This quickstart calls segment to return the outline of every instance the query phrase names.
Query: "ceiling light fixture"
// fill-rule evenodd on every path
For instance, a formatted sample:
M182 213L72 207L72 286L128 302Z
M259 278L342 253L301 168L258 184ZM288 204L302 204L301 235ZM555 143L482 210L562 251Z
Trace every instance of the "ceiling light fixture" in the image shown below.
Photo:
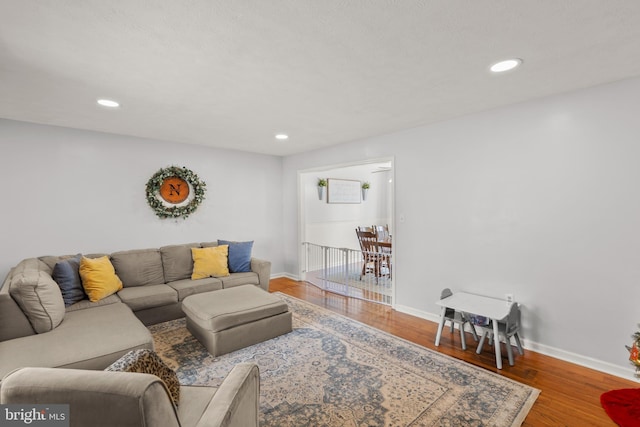
M522 60L518 58L513 58L515 59L510 59L498 62L493 64L490 68L491 71L495 73L499 73L511 70L517 67L522 64Z
M275 137L276 139L281 140L286 140L290 137L286 134L282 134L282 133L280 134L276 134Z
M106 107L112 108L116 108L120 106L120 104L116 101L108 99L98 99L97 102L100 105Z

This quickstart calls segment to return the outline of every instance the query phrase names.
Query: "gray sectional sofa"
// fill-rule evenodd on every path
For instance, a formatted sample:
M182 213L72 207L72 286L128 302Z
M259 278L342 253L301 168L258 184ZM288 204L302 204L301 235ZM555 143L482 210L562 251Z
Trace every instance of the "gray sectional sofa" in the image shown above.
M10 271L0 290L0 378L14 369L25 366L91 369L103 369L129 351L142 348L153 349L153 340L146 326L184 316L181 307L182 301L189 295L249 284L268 290L271 262L251 258L251 272L233 273L226 277L191 280L193 265L190 248L218 246L216 242L164 246L156 249L131 250L112 253L109 256L117 274L123 283L123 290L94 303L86 299L65 307L60 289L51 276L55 263L71 256L47 256L23 260ZM87 255L94 259L105 254Z
M150 374L126 372L110 372L72 369L36 368L21 368L7 375L0 384L0 404L20 404L28 407L38 403L69 405L69 426L74 427L122 427L131 426L166 427L259 427L259 371L257 365L250 363L240 363L233 368L218 387L196 386L181 386L179 407L173 405L167 389L159 378Z

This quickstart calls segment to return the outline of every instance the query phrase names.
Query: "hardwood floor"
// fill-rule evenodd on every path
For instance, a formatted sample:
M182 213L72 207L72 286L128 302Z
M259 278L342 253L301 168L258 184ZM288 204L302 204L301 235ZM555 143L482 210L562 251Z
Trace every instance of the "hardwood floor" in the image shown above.
M638 384L631 380L626 380L566 362L528 350L521 357L514 349L515 365L511 367L505 357L503 370L496 369L493 347L486 345L481 356L475 353L475 346L469 345L465 352L460 347L460 338L457 333L451 334L445 329L439 348L434 346L437 324L433 322L393 310L390 307L346 297L323 291L312 285L283 278L270 280L270 292L277 291L310 302L426 347L462 360L541 390L542 391L523 425L528 427L549 426L615 426L601 407L599 397L605 391L622 388L637 388ZM467 342L473 342L472 334L467 334Z

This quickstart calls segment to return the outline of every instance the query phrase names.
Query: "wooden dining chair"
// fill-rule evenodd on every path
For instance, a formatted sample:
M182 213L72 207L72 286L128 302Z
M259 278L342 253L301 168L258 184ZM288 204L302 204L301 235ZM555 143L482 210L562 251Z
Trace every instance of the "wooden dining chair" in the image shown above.
M377 240L382 241L386 241L390 239L390 235L388 227L388 225L385 226L381 225L373 225L372 228L375 234L376 234Z
M373 225L372 228L374 232L379 243L379 251L383 253L388 256L385 258L386 266L389 270L388 273L390 277L391 271L391 256L392 252L391 237L389 230L388 225Z
M382 256L381 275L383 276L387 275L391 278L392 262L392 244L390 240L382 241L378 240L378 245L379 251L384 255Z
M376 235L374 232L360 231L356 228L356 232L361 248L364 262L362 268L361 277L365 276L367 272L372 271L375 275L376 279L382 276L382 265L387 266L390 276L390 253L383 253L380 249ZM373 268L368 266L373 265Z

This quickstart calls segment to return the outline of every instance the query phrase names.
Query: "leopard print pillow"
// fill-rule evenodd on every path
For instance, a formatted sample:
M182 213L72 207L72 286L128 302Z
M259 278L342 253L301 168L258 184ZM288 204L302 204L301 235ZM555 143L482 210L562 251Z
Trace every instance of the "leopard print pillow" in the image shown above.
M152 374L160 378L164 383L169 393L174 405L178 406L180 394L180 384L176 373L162 361L162 360L154 351L146 349L141 349L128 352L115 362L105 369L105 371L131 372Z

